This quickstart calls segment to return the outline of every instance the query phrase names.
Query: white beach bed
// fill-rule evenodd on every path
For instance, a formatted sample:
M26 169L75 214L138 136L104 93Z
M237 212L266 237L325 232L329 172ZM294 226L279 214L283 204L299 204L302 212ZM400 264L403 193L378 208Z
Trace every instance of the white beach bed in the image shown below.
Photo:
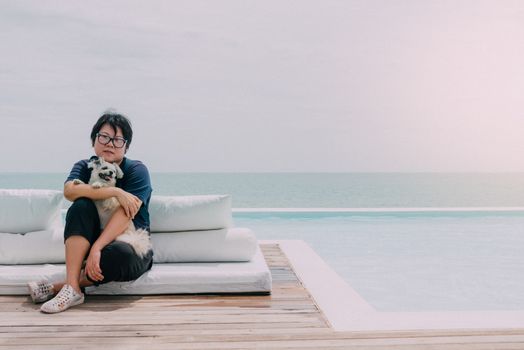
M151 294L218 293L270 293L272 281L270 272L253 232L247 228L232 227L231 200L230 195L209 195L205 196L153 196L149 206L151 218L151 238L154 254L153 268L136 280L127 282L114 282L86 288L86 293L107 295L120 294L142 295ZM66 274L62 224L60 219L62 195L60 191L42 190L0 190L0 259L0 295L28 295L27 281L46 280L53 282L64 282Z
M246 262L188 263L170 263L154 264L152 269L135 281L127 282L112 282L95 287L94 286L86 288L86 294L109 295L123 294L128 295L205 293L269 293L271 289L271 274L259 247L257 251L252 261ZM64 281L65 275L65 264L42 264L40 265L0 265L0 295L24 295L28 294L26 283L32 280Z

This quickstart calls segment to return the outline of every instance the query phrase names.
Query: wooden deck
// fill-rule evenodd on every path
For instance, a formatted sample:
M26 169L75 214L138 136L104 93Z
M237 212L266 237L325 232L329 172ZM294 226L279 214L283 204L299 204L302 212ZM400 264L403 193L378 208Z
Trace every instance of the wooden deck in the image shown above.
M135 349L307 349L479 349L524 349L524 329L507 330L459 331L345 332L335 332L299 280L277 244L263 244L261 248L272 272L273 280L273 291L271 295L176 295L154 296L88 296L84 304L60 314L44 315L26 296L0 296L0 349L82 349L102 348Z

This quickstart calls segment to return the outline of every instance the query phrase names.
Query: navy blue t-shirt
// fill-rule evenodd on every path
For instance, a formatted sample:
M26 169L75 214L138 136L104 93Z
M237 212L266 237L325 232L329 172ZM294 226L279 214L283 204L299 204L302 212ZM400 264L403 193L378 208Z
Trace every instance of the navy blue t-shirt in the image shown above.
M124 175L122 179L117 179L116 186L138 197L143 203L133 221L136 228L143 228L150 232L150 219L148 209L152 191L149 173L147 168L141 161L128 159L124 157L120 165ZM75 163L66 181L65 182L71 181L78 178L87 184L91 176L91 169L88 168L89 159L84 159Z

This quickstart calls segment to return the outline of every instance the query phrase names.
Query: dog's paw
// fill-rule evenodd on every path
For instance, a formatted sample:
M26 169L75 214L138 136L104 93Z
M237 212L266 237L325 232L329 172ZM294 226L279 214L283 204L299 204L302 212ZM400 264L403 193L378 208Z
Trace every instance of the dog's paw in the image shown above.
M91 186L96 189L103 187L103 184L100 182L93 182Z
M84 182L82 180L78 179L74 179L73 182L73 184L77 185L80 184L84 184Z

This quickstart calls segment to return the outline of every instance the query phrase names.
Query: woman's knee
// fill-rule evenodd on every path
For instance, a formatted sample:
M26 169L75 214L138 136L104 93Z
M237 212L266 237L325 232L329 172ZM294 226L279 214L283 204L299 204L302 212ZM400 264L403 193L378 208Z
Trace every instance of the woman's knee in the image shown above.
M67 211L64 230L64 241L72 235L79 235L83 236L92 244L98 237L101 231L99 217L96 207L93 201L89 198L81 197L74 201L70 208Z
M87 211L92 210L96 210L96 206L92 200L86 197L80 197L73 202L68 211L79 212L84 213Z
M108 280L123 281L133 280L139 277L147 269L144 269L142 260L136 255L132 247L128 243L117 241L113 241L102 250L100 264L104 277L108 277Z

